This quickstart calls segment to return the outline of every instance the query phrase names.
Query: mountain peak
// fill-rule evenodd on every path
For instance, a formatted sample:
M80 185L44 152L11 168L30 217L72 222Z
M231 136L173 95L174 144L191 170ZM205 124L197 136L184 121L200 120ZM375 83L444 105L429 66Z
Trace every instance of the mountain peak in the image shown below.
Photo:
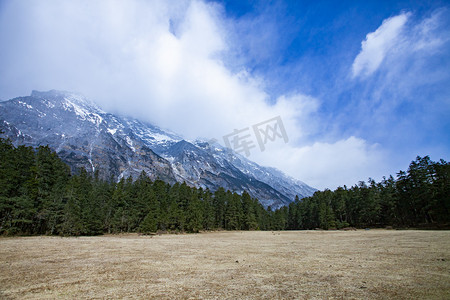
M97 111L102 111L94 102L80 94L66 91L56 90L42 91L32 90L31 97L44 99L47 100L51 100L61 102L71 102L69 103L81 106L85 108L90 108Z
M31 97L46 98L57 98L69 96L76 94L77 93L74 93L66 91L54 90L55 89L47 91L42 91L32 90L31 95Z

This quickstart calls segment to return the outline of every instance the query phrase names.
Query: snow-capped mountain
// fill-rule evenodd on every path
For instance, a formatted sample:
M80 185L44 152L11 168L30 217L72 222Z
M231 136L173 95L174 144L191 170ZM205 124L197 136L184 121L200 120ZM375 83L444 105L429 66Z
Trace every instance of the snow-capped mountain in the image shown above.
M159 178L170 183L185 181L190 185L209 189L213 191L220 187L238 192L246 190L254 197L258 198L264 205L277 207L290 203L297 194L300 198L312 195L315 190L302 182L287 176L277 169L260 166L227 148L220 145L198 140L190 142L177 135L150 124L132 118L117 116L103 111L92 102L77 94L52 90L48 92L33 91L31 96L15 98L11 100L0 102L0 128L16 145L23 144L32 146L49 145L75 172L80 168L85 168L90 171L99 171L101 177L107 179L113 178L117 180L123 177L131 176L135 178L144 170L153 180Z

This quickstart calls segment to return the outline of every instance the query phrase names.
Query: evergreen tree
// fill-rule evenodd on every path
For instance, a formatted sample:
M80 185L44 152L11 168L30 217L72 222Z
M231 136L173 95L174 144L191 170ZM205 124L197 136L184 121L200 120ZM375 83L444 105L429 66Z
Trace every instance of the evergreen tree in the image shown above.
M244 191L241 197L242 198L243 214L243 224L242 229L247 230L254 230L258 229L258 225L255 212L255 207L250 195L245 191Z
M143 207L145 216L141 223L140 222L139 231L145 233L153 233L157 231L160 222L160 218L161 213L160 208L160 204L157 199L152 187L151 182L147 177L141 179L141 184L138 193L139 203L142 203Z
M227 193L223 187L221 187L214 193L213 206L214 204L215 214L215 228L222 229L226 228L225 227L225 213L226 197Z
M60 233L64 235L81 235L84 230L82 220L82 211L81 202L79 198L78 192L79 188L79 177L74 175L68 183L67 192L65 198L65 202L63 222L61 225Z
M230 230L241 230L242 213L243 214L242 210L242 206L240 196L236 193L232 193L231 191L227 191L226 198L225 223L225 229Z
M202 225L203 223L203 217L202 204L199 199L198 197L198 193L194 190L192 194L191 192L191 199L190 199L186 213L186 230L189 232L196 232L196 233L203 229Z
M199 196L202 201L203 209L202 207L203 215L203 226L202 224L203 229L210 230L216 229L215 216L216 215L213 196L209 189L202 191L202 189L199 189Z

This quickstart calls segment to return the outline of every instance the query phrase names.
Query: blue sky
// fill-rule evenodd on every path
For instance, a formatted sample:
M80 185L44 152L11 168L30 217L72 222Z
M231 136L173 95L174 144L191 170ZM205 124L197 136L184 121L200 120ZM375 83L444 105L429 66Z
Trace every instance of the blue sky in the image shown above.
M273 143L263 152L254 150L249 158L265 165L273 166L319 189L355 184L370 177L377 179L404 170L416 155L430 155L433 160L450 158L450 4L446 1L141 1L50 1L22 2L3 0L0 6L0 99L30 94L31 90L61 89L80 92L100 104L106 110L134 116L180 133L191 139L198 137L218 140L236 129L245 128L280 115L290 140L287 144L280 140Z
M324 102L319 111L327 123L325 129L338 125L342 135L354 133L374 142L380 138L399 147L403 153L404 148L426 149L427 145L447 148L442 154L448 156L450 142L449 133L450 118L448 105L450 101L450 86L449 75L450 51L448 40L437 46L434 53L407 53L396 75L403 78L397 78L404 86L398 87L387 86L389 67L381 65L378 70L366 78L353 78L349 75L353 62L361 49L361 43L368 33L375 31L383 21L404 13L409 14L407 24L403 25L407 31L434 15L438 14L435 32L430 32L430 38L448 39L450 33L449 6L447 2L433 1L261 1L223 1L226 13L231 18L249 20L260 19L267 20L249 34L257 37L259 32L273 31L268 41L269 49L264 49L262 54L244 42L240 44L244 56L248 55L245 64L252 73L264 77L267 83L266 90L274 97L287 92L301 92L318 97ZM373 116L387 101L390 109L383 111L383 117ZM418 60L423 65L408 69L410 62ZM427 74L433 74L433 82L427 82ZM403 135L405 127L410 127L410 134ZM403 139L404 147L396 141ZM327 135L327 129L318 134ZM406 37L414 40L414 36ZM374 117L379 117L376 123ZM245 31L249 27L243 26Z

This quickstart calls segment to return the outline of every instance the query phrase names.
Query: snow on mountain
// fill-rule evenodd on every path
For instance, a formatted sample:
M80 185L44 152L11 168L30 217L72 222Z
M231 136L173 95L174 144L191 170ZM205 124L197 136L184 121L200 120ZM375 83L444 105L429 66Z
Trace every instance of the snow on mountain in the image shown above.
M102 178L108 179L112 177L116 179L131 176L135 179L143 170L153 179L159 178L170 183L185 182L192 186L207 188L213 191L220 186L240 193L246 190L254 197L258 198L266 206L278 207L290 203L297 195L301 198L312 195L315 190L304 183L288 176L276 169L260 166L227 148L199 140L190 142L175 134L148 123L127 117L117 116L103 111L91 101L77 94L53 90L46 92L33 91L31 96L12 99L0 103L0 128L16 145L23 144L32 146L47 145L54 149L75 173L80 168L98 172Z

